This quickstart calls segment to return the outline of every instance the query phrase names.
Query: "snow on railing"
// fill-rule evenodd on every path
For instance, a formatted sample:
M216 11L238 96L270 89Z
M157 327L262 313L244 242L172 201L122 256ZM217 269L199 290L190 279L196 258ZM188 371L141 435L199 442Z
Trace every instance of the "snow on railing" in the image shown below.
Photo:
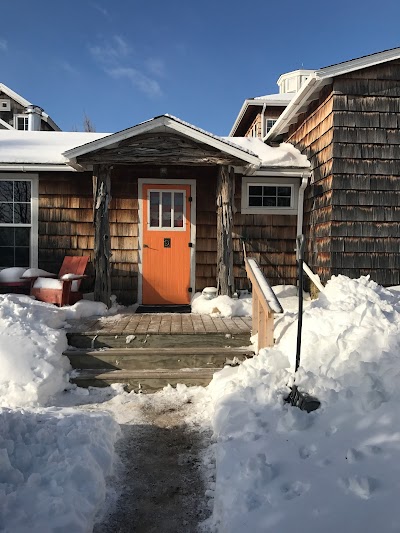
M274 313L282 313L283 309L276 296L256 261L251 258L245 258L245 263L247 275L252 285L252 335L258 334L258 352L261 348L273 346L274 342Z

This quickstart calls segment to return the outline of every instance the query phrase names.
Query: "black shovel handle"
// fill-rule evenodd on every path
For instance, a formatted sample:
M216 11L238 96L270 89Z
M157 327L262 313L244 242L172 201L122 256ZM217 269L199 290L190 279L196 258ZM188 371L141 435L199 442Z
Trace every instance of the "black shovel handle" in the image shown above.
M296 238L298 261L298 330L297 335L296 358L296 362L295 371L296 373L300 365L301 343L302 330L303 308L303 270L304 252L305 238L303 233Z

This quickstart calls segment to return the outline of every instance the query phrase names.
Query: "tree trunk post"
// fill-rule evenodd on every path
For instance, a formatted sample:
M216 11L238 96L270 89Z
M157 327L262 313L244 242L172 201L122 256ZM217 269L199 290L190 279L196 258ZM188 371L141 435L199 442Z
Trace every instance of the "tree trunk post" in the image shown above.
M233 167L221 166L218 174L216 195L217 205L217 287L221 295L227 295L232 298L234 291L233 260L233 247L232 236L234 203L234 172Z
M111 166L102 164L93 166L93 221L95 230L94 253L95 286L94 291L94 300L103 302L110 308L111 284L111 275L110 260L111 254L110 237L109 214L108 210L111 199Z

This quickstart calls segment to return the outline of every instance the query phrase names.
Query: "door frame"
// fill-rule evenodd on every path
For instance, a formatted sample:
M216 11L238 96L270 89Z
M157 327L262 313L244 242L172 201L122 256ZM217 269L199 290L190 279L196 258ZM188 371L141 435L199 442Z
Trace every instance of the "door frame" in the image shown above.
M143 241L143 185L154 185L155 189L159 185L191 185L191 192L192 202L190 202L190 241L192 245L190 252L190 285L192 289L192 296L195 292L196 268L196 179L174 179L152 178L138 178L138 226L139 232L138 255L138 287L137 302L142 305L143 279L143 263L142 259Z

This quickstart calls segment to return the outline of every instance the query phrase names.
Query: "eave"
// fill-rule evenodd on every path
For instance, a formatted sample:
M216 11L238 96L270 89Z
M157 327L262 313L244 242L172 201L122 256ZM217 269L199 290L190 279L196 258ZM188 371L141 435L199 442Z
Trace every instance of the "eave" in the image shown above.
M323 68L314 72L307 81L297 93L272 128L264 138L264 142L273 141L277 142L289 129L291 125L297 122L299 115L305 111L311 102L317 99L322 88L327 85L333 82L333 78L366 68L372 67L387 62L400 59L400 48L397 48L385 51L355 59Z
M260 163L258 156L244 149L239 148L228 141L222 139L171 116L166 115L162 115L151 120L92 142L64 152L63 155L69 160L71 165L87 160L94 164L91 155L100 150L111 150L119 147L121 143L142 135L149 134L156 134L175 133L194 142L199 143L226 154L233 160L237 160L242 165L258 168Z

